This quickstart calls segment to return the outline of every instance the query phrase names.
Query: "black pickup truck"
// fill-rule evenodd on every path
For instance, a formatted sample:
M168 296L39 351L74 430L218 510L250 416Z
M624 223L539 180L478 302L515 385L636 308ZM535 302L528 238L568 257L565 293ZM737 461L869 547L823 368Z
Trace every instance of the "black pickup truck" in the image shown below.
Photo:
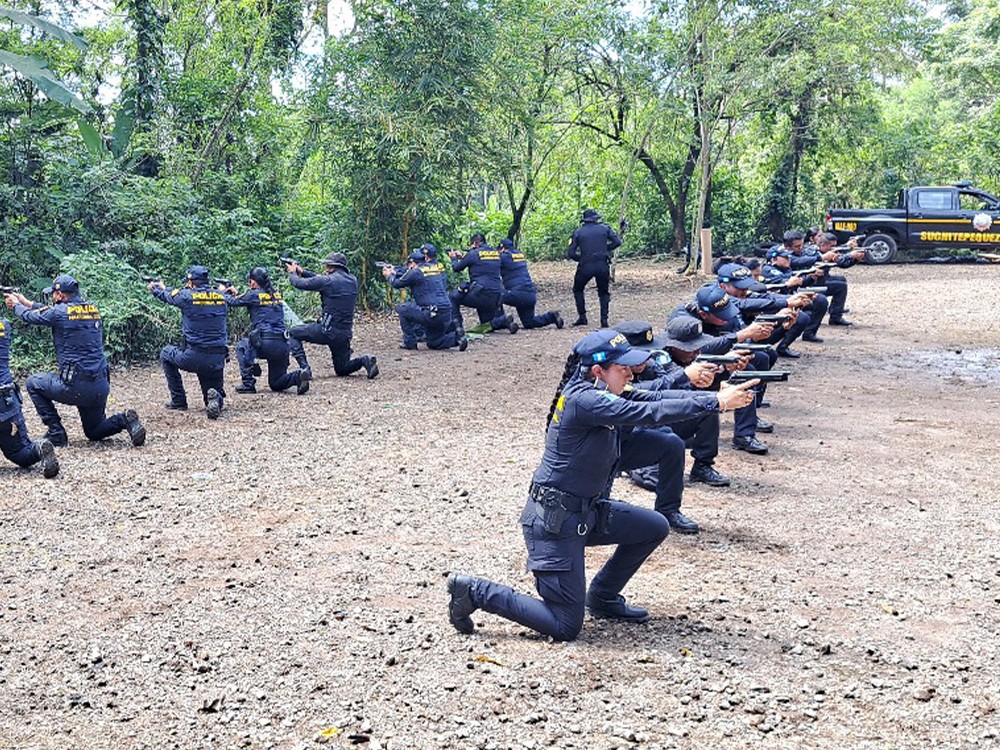
M830 209L826 216L826 229L836 234L840 245L855 236L865 235L861 243L866 250L867 262L875 264L890 263L899 250L927 248L971 248L995 251L1000 247L1000 198L974 187L967 181L944 187L925 186L909 188L899 191L896 208L887 209Z

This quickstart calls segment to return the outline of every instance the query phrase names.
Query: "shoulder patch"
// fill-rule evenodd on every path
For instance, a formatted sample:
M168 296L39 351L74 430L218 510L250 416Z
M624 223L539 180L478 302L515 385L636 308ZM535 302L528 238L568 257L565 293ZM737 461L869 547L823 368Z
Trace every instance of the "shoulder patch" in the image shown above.
M176 288L171 291L171 297L177 296L180 292L180 288Z
M619 400L620 397L608 391L602 391L601 396L607 400L612 401Z

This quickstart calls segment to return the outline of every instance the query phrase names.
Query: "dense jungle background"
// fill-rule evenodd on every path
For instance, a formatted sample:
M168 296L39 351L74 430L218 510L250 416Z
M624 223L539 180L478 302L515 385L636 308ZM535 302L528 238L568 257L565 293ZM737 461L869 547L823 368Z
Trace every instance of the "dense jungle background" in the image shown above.
M624 255L678 254L697 241L697 227L713 227L716 252L740 251L789 228L820 224L829 205L888 205L903 185L968 179L987 189L1000 187L996 149L1000 118L1000 6L991 0L808 0L625 2L586 0L357 0L328 3L309 0L47 0L9 3L0 12L0 243L0 280L34 296L59 269L76 274L107 320L109 354L119 361L146 358L175 332L177 316L150 301L139 275L156 273L177 284L186 265L203 262L217 275L242 279L252 265L272 266L286 252L309 264L334 249L347 251L370 308L387 304L372 264L402 257L411 245L461 246L473 230L513 237L533 259L559 258L583 207L595 206L612 226L626 220ZM24 333L16 350L20 366L48 356L47 335ZM308 315L308 301L291 295L292 307Z

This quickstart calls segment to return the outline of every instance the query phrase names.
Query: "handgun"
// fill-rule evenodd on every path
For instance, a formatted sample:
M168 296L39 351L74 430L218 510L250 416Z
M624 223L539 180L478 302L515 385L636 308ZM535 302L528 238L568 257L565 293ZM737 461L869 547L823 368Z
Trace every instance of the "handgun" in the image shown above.
M213 280L215 284L223 286L229 288L233 286L232 280L224 278L214 278Z
M297 261L289 257L279 257L279 262L285 265L298 265Z
M797 291L801 292L813 294L827 294L828 286L811 286L801 288Z
M765 351L772 348L771 344L754 342L752 343L738 343L732 347L733 351L744 350L752 352L759 351Z
M154 276L150 275L142 275L141 278L143 282L148 283L155 283L160 281L161 277Z
M764 371L740 370L730 373L728 380L730 384L737 384L755 379L768 383L777 382L787 382L791 371L774 371L770 370Z
M773 314L761 314L756 316L753 322L770 323L782 325L792 319L788 314L779 314L775 313Z
M739 364L744 360L739 354L722 354L718 355L706 354L699 354L696 358L695 362L701 362L718 365L724 365Z
M17 293L19 292L19 288L11 286L0 286L0 294L4 295Z

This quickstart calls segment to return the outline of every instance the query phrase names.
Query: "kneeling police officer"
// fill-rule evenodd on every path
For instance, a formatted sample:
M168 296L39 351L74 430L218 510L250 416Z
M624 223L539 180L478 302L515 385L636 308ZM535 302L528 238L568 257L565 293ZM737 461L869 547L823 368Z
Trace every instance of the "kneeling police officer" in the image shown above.
M34 442L30 440L21 409L21 400L20 391L12 376L9 365L11 331L8 323L0 318L0 449L5 457L23 469L41 462L44 478L53 478L59 473L59 465L52 442L44 438Z
M177 410L187 410L188 403L180 370L193 372L197 375L202 392L208 418L214 420L221 414L225 393L223 383L224 367L228 356L227 327L226 323L227 307L225 295L209 286L209 271L203 266L193 266L186 272L184 287L167 291L162 281L150 282L149 289L156 298L180 309L182 316L182 347L168 345L161 350L160 358L171 399L165 408Z
M103 324L98 308L80 297L78 283L71 275L59 275L43 293L52 295L53 305L32 302L17 292L7 295L6 303L24 323L51 327L59 372L31 375L26 382L26 388L40 418L47 428L45 438L58 447L68 445L68 437L54 403L76 405L86 437L92 441L97 441L124 431L128 432L133 446L141 446L146 440L146 431L135 411L131 409L107 418L105 410L110 388L110 370L103 350Z
M311 372L306 362L301 342L287 335L284 318L284 304L282 294L274 288L267 269L255 266L248 275L249 290L238 297L234 288L219 288L224 292L227 304L232 307L248 307L251 327L248 336L240 339L235 346L242 384L236 388L237 393L256 393L255 374L260 375L260 369L255 360L260 357L266 360L268 368L268 384L271 390L277 392L296 386L299 396L308 392ZM290 352L300 364L300 370L288 374Z

